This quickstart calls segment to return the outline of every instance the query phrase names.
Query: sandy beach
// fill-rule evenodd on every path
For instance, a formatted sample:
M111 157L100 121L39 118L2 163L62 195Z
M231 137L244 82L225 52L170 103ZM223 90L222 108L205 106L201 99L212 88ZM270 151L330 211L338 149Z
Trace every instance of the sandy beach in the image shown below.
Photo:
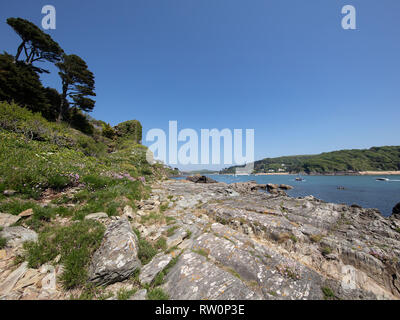
M359 172L360 175L400 175L400 171L362 171L364 172Z

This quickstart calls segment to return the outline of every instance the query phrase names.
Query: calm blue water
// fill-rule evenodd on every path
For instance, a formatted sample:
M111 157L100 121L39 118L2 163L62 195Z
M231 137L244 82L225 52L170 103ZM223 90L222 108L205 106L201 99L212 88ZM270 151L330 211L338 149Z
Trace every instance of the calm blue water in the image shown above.
M213 179L222 182L230 183L254 180L261 184L271 183L292 185L294 189L287 192L291 197L301 197L311 195L327 202L340 203L344 203L349 205L356 204L366 208L378 208L385 217L391 215L393 207L400 201L400 176L304 176L305 181L299 182L295 181L296 176L290 175L264 176L253 176L207 175ZM391 181L375 181L379 177L387 177ZM342 186L346 190L338 190L337 186Z

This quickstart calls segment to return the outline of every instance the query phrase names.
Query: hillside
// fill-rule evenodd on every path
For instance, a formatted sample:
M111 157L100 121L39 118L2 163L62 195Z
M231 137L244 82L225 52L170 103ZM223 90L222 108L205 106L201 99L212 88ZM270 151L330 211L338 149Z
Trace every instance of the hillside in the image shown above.
M283 171L293 173L320 174L345 173L367 171L395 171L400 170L400 146L385 146L383 147L375 147L368 149L358 150L358 149L329 152L316 155L307 155L289 156L263 159L255 162L254 173L262 173ZM236 167L231 167L221 171L222 174L233 173Z

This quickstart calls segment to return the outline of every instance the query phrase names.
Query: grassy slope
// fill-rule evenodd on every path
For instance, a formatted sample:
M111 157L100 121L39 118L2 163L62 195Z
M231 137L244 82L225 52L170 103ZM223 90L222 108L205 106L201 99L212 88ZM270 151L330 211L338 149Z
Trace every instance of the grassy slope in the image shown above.
M18 222L37 231L39 235L39 243L28 243L24 246L26 250L21 259L29 262L30 267L37 267L44 263L51 262L60 254L65 270L62 279L65 289L86 286L86 269L91 255L100 244L105 228L97 222L83 220L88 213L105 212L109 215L120 215L125 205L129 205L136 209L135 201L147 197L150 190L149 184L154 180L162 178L170 172L161 165L150 166L145 159L146 148L122 137L111 140L104 137L99 133L89 136L70 128L65 124L50 123L40 116L18 106L0 102L0 212L17 215L26 209L33 209L33 215ZM7 197L2 194L5 189L18 191L14 196ZM4 239L0 239L0 247L5 246ZM66 218L67 223L60 223L60 218Z

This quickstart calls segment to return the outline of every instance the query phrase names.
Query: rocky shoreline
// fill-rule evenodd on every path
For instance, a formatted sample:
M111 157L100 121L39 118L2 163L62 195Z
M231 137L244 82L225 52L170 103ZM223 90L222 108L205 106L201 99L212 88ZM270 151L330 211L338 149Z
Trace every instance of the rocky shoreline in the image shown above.
M112 218L97 213L86 218L102 222L107 228L102 244L92 258L89 269L90 282L104 286L109 295L108 299L117 299L118 290L140 289L129 299L138 300L149 298L147 291L152 286L164 291L171 300L195 299L229 300L252 299L262 300L343 299L400 299L400 215L396 214L384 219L377 210L322 202L311 196L303 198L290 198L283 191L285 186L262 186L249 182L230 185L223 183L198 183L182 180L169 180L154 184L150 199L138 203L138 211L126 207L122 216ZM0 299L68 299L72 292L64 292L58 282L58 276L62 271L62 264L44 265L39 269L28 269L25 262L16 267L12 267L19 250L18 241L0 254ZM157 253L150 262L143 264L138 260L138 237L154 242L165 236L166 247ZM2 232L3 236L16 237L16 229L13 236L9 227L5 227ZM272 193L259 192L259 188L271 190ZM25 230L31 241L36 237ZM157 214L163 219L149 219ZM137 235L131 231L132 227L141 233Z

